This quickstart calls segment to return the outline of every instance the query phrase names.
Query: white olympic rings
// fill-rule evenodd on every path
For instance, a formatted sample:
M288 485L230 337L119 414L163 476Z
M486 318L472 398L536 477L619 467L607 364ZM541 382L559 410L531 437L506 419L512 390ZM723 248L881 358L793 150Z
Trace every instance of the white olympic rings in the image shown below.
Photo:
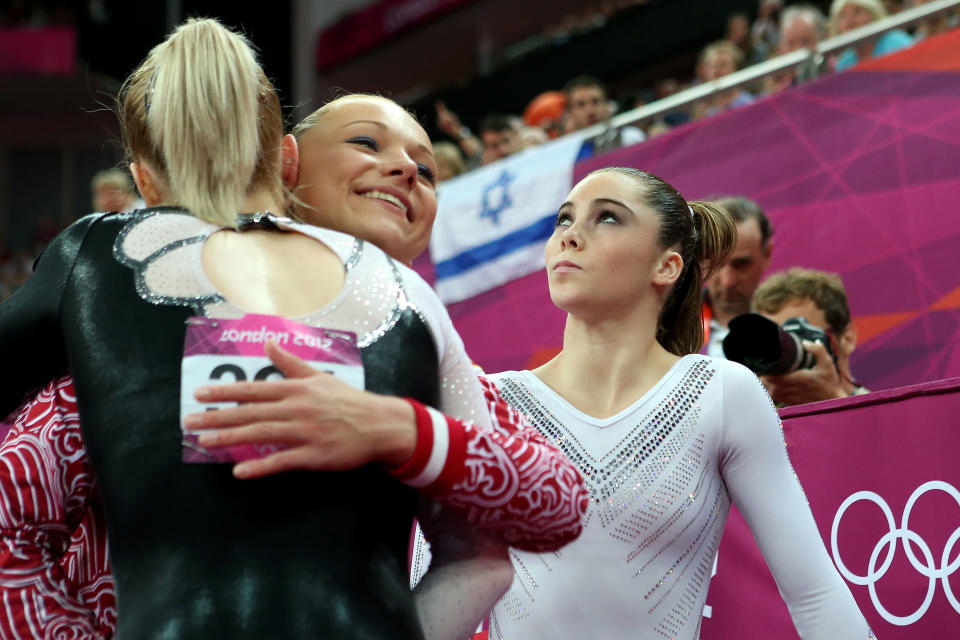
M862 491L852 494L840 506L834 518L831 531L831 547L833 558L841 575L853 584L867 586L871 600L877 611L887 622L899 626L909 625L922 618L929 608L934 596L937 580L941 581L944 592L953 609L960 615L960 604L951 589L949 578L960 566L960 554L950 563L949 556L960 537L960 525L955 529L948 539L937 567L932 552L924 540L908 527L911 510L919 497L928 491L941 490L951 496L960 506L960 491L948 483L940 481L930 481L917 488L911 495L906 504L899 528L897 528L891 509L884 499L874 492ZM867 575L861 576L850 572L842 561L838 549L837 539L840 520L850 505L863 500L872 502L880 508L886 518L889 531L880 538L870 556ZM900 538L904 541L903 548L912 567L929 580L926 595L920 607L910 615L898 616L890 612L880 603L876 590L876 584L887 572L895 556ZM923 556L925 564L921 564L915 555L911 543L916 544ZM881 566L877 568L877 561L885 545L888 551Z

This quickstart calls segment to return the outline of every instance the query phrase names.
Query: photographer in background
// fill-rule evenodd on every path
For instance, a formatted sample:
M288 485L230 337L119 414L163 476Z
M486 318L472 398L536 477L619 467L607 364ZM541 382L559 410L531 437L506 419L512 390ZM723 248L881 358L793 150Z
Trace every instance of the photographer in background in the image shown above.
M846 293L841 280L837 275L809 269L794 268L772 275L755 291L752 302L752 310L781 325L791 318L803 317L812 326L824 331L832 344L833 358L824 345L817 342L803 341L803 348L816 359L813 367L781 375L768 375L761 378L777 405L793 405L863 394L869 391L856 381L851 372L849 359L856 345L857 333L851 319Z
M773 248L773 230L769 220L757 203L742 196L715 198L715 203L728 211L736 222L737 238L736 245L723 264L714 270L713 274L706 282L706 291L703 301L704 333L705 343L701 353L714 357L724 357L722 342L727 334L730 320L737 316L749 312L752 298L769 263Z

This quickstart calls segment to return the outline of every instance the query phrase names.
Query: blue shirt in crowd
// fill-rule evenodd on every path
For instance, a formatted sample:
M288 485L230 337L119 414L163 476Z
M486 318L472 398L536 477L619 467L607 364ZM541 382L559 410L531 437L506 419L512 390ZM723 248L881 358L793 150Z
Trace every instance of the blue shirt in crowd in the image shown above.
M903 31L899 30L893 30L883 35L877 40L873 50L873 57L879 57L908 47L912 45L913 41L910 35ZM835 66L835 71L839 72L855 66L860 62L856 52L852 47L841 52L838 57Z

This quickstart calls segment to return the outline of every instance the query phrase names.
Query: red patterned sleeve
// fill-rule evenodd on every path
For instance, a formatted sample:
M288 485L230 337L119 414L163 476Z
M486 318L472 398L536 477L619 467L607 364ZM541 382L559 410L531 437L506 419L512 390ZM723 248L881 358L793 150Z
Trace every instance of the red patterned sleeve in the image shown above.
M0 613L0 638L43 639L51 638L104 639L113 636L116 616L113 584L106 552L106 535L98 500L93 496L94 481L82 442L72 380L68 376L47 384L32 400L18 410L11 429L0 448L0 593L3 601Z
M590 496L577 469L563 454L502 399L495 385L483 376L479 376L493 424L492 430L481 429L472 424L445 416L434 409L411 400L416 413L418 434L416 451L406 464L391 471L395 476L516 548L538 552L555 550L579 536Z

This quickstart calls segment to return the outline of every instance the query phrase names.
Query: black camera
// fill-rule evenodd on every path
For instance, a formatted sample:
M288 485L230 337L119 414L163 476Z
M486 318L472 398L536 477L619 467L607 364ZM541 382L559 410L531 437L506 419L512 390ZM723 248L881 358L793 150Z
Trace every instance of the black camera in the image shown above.
M824 345L836 364L836 357L831 340L826 332L810 324L802 316L787 319L782 326L763 316L751 312L733 318L729 324L729 332L723 341L723 350L727 359L743 364L758 375L770 375L785 374L801 369L814 367L816 361L814 355L804 349L802 341L817 342Z

